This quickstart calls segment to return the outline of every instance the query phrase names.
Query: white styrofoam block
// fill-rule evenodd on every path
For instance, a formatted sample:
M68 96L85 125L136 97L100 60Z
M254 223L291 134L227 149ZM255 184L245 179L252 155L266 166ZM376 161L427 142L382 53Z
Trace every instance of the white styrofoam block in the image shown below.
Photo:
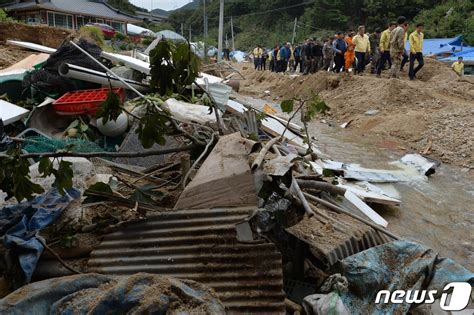
M21 119L26 116L29 112L30 111L23 108L3 100L0 100L0 117L3 121L3 123L5 126L9 124L13 123Z

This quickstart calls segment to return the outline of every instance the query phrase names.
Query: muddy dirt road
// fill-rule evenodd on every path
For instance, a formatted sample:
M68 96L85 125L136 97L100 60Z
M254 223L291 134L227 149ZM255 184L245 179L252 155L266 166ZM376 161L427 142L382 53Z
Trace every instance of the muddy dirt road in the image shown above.
M449 164L441 164L434 175L430 177L428 181L417 181L409 183L397 183L392 185L399 193L402 203L400 207L390 208L375 208L389 223L388 228L402 237L422 243L439 252L442 256L454 259L470 270L474 270L474 182L465 169ZM402 150L396 150L373 144L368 138L358 135L352 135L318 122L313 122L310 127L310 133L316 136L319 144L323 151L335 159L347 163L356 163L366 167L386 169L390 167L388 163L399 159L406 153Z
M406 78L399 79L377 78L372 75L347 77L325 72L305 76L285 75L268 72L257 72L244 64L239 65L242 73L246 78L241 84L240 93L247 95L247 101L262 107L266 103L280 109L278 104L283 100L295 97L305 98L317 92L331 109L329 115L319 116L310 124L309 131L321 151L341 162L359 164L364 167L387 169L390 162L395 161L407 153L422 152L443 163L427 182L398 183L391 186L398 192L403 204L398 208L375 208L389 223L388 229L401 236L427 245L446 257L454 259L469 269L474 271L474 159L472 153L474 146L474 78L470 77L459 79L450 69L448 65L428 59L417 81L410 81ZM340 128L341 123L351 122L347 128ZM369 115L365 112L373 110L375 114Z
M370 138L374 144L384 142L389 146L395 145L408 150L427 151L429 155L446 163L450 163L474 171L474 159L473 155L474 141L474 78L465 77L459 80L447 65L427 58L425 67L421 70L417 81L409 81L404 72L402 79L377 78L369 73L365 76L345 76L324 72L303 76L284 75L270 72L257 72L247 65L239 64L242 73L247 79L241 83L241 93L273 101L277 103L284 99L294 97L305 98L317 92L331 109L328 115L321 117L329 123L336 125L351 121L346 132ZM368 111L375 112L368 116Z
M450 164L443 163L431 177L426 181L406 183L397 183L384 188L396 190L399 194L402 203L400 207L393 207L373 208L389 222L388 229L402 237L424 244L439 252L441 256L452 258L470 270L474 270L474 206L474 181L469 169ZM382 139L376 142L370 137L343 129L336 125L331 126L316 120L310 123L309 131L322 152L341 162L359 164L364 167L372 168L391 169L389 163L397 160L408 151L401 148L402 143L392 140ZM270 101L243 95L240 100L260 108L267 104L279 110L279 105Z

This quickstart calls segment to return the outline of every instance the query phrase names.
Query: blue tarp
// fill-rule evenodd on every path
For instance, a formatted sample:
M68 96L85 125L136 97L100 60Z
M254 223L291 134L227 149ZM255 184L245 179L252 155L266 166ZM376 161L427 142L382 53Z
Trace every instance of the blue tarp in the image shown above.
M431 249L419 244L403 240L399 240L374 247L347 258L341 261L341 274L347 278L349 286L349 291L340 295L344 304L352 313L361 314L406 314L411 305L407 303L401 304L388 303L375 305L376 295L381 290L388 290L392 293L396 290L438 290L440 295L444 287L451 282L467 282L474 286L474 274L450 259L440 257Z
M209 288L197 282L188 280L180 280L162 276L142 273L129 276L109 276L97 274L84 274L51 279L33 283L19 289L0 301L0 314L7 315L21 315L54 314L75 315L88 314L225 314L225 308Z
M474 48L464 48L464 50L453 54L449 57L441 59L439 60L442 61L451 61L453 62L458 60L458 57L463 57L463 61L465 62L468 61L474 61Z
M48 192L29 201L3 207L0 211L0 236L3 236L4 245L13 254L18 257L19 264L23 271L25 276L26 282L30 282L38 260L44 249L37 237L37 233L46 227L57 219L65 208L71 203L71 201L80 197L80 191L73 188L68 190L64 196L60 195L57 189L53 188Z
M236 50L237 51L233 51L229 53L230 58L234 58L237 62L241 62L245 60L246 57L248 56L247 53L246 53L242 51Z
M423 48L423 55L437 55L441 54L458 52L462 49L471 48L463 42L463 37L461 36L450 38L442 38L424 39ZM405 49L406 48L408 52L410 48L409 41L408 40L405 45Z

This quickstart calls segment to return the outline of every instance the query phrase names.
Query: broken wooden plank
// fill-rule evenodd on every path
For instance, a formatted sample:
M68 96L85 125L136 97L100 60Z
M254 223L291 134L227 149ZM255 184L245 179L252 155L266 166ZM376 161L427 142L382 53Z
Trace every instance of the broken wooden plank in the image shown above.
M388 222L384 219L370 207L365 203L355 194L351 191L350 190L346 190L344 197L352 204L374 222L384 227L388 227Z

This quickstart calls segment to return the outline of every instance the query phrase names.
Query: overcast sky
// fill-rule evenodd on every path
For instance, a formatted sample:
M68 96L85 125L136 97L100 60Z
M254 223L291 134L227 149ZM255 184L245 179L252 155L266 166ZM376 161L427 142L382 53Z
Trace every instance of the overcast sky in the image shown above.
M178 8L190 2L192 2L192 0L131 0L129 1L135 5L145 8L149 10L153 5L153 9L160 8L158 9L169 10L173 10Z

